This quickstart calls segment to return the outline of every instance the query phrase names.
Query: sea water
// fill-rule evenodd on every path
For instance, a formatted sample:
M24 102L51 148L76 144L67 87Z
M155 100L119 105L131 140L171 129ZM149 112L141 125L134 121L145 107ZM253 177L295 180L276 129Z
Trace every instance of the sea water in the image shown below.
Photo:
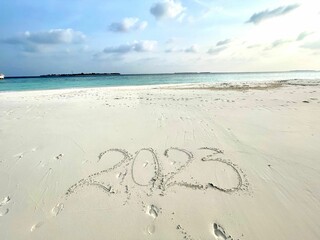
M281 80L304 79L320 79L320 72L307 71L305 72L279 72L257 73L210 73L192 74L188 73L182 74L159 74L137 75L123 75L101 76L90 76L68 77L50 77L28 78L12 78L0 80L0 91L15 91L38 90L60 89L75 88L105 87L110 86L134 86L149 85L168 84L191 83L215 83L220 82L267 81Z

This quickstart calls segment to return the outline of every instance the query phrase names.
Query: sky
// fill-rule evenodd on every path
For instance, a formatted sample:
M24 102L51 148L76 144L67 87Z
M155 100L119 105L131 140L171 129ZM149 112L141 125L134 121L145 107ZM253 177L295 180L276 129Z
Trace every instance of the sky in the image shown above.
M8 76L36 75L58 73L103 72L138 73L195 72L228 72L310 70L320 70L320 0L242 0L116 0L9 0L0 2L1 15L0 24L0 72Z

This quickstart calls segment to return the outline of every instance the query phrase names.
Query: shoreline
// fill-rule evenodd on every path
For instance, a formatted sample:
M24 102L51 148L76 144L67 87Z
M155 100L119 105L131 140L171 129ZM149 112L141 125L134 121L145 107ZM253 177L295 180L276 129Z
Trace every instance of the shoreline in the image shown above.
M217 82L213 83L209 82L197 83L177 83L173 84L169 83L167 84L141 85L119 86L113 86L91 87L68 88L50 89L30 90L8 91L0 91L0 95L14 93L14 94L23 93L29 94L42 92L53 93L61 91L62 93L66 93L72 91L97 90L101 89L110 90L108 89L117 90L135 90L158 89L204 89L219 90L232 90L232 88L227 86L235 86L239 87L238 90L249 88L259 85L279 84L282 85L294 85L294 83L300 84L309 84L313 82L320 84L320 79L288 79L286 80L254 81L233 81ZM238 86L242 84L243 85L250 85L248 86Z

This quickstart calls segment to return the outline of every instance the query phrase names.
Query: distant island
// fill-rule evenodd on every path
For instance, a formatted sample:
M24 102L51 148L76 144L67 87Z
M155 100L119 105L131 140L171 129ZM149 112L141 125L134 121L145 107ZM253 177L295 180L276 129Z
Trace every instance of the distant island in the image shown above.
M73 77L90 76L113 76L122 75L119 73L74 73L70 74L54 74L40 75L40 77Z
M51 78L68 77L79 77L96 76L117 76L122 75L119 73L74 73L70 74L49 74L37 76L11 76L5 77L6 79L21 78Z

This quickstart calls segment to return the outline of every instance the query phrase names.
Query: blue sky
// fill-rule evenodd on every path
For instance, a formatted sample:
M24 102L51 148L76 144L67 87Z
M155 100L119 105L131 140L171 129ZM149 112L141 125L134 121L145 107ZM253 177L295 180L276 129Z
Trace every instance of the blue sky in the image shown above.
M36 75L50 73L95 72L151 73L186 71L210 71L214 72L225 71L229 72L240 71L276 71L298 69L311 69L320 70L320 0L284 0L280 1L266 0L149 0L142 1L122 0L115 1L107 0L31 0L11 0L0 2L1 15L0 28L2 33L0 37L0 71L7 75Z

